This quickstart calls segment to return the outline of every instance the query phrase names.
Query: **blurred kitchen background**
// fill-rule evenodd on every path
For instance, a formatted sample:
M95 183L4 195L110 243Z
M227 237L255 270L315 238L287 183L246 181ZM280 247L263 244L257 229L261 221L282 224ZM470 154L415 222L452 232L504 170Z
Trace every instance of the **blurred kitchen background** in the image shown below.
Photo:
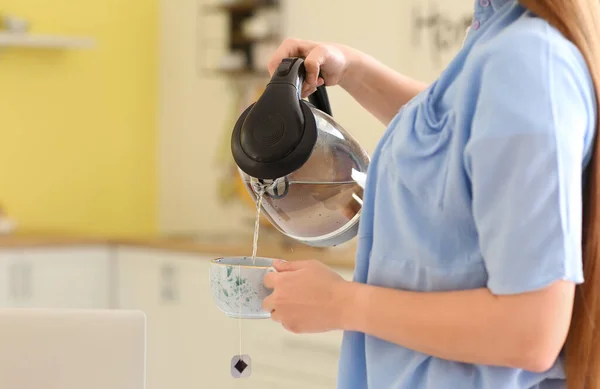
M243 350L253 358L252 378L234 381L229 374L230 357L239 351L238 323L220 313L212 303L208 286L208 262L217 255L249 255L255 208L240 181L230 155L229 139L233 124L242 110L255 100L269 79L266 66L271 54L285 37L345 43L367 52L401 72L426 81L433 81L460 47L472 18L473 0L378 0L369 2L340 0L105 0L0 0L0 306L17 307L143 309L148 317L148 388L334 388L341 333L294 336L268 321L243 321ZM349 280L353 273L354 243L331 249L314 250L286 240L263 221L258 255L288 258L317 258L329 264ZM371 153L385 128L339 88L329 88L334 117Z

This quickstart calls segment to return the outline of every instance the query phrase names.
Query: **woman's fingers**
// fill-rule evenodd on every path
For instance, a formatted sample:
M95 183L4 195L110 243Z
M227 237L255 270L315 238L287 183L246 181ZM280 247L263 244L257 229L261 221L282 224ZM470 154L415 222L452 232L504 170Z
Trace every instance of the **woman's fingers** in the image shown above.
M322 85L326 82L319 77L320 69L326 58L326 54L327 48L315 42L302 40L290 39L286 39L280 46L272 57L268 65L269 72L272 76L283 59L293 57L304 57L304 66L306 71L305 78L302 88L302 97L306 97L315 92L317 87Z
M302 89L302 97L305 98L309 96L314 93L317 89L316 87L313 87L307 84L304 85Z
M310 41L300 40L288 38L282 43L273 55L268 65L268 70L272 76L283 59L293 57L304 57L308 56L312 49L318 45L317 43Z
M274 299L272 294L271 294L264 299L262 305L262 309L267 312L270 312L274 310L275 308L274 303Z
M306 97L315 92L318 87L324 85L333 86L339 83L348 68L350 61L350 55L348 50L343 46L335 44L328 44L310 41L294 39L286 39L279 47L272 57L268 65L270 74L273 75L284 58L299 57L304 58L305 78L301 92L302 97Z
M278 311L275 310L271 312L271 319L276 322L281 323L281 318Z
M264 276L263 281L264 286L269 289L273 289L275 288L276 280L278 276L278 272L269 272Z
M311 51L305 59L304 62L306 73L305 82L311 86L316 88L319 76L320 68L323 63L325 59L325 54L323 46L318 46Z
M326 49L322 46L318 46L313 49L305 59L304 63L306 71L305 82L303 87L302 96L306 97L315 92L319 84L319 80L323 80L321 86L324 82L324 80L318 76L320 75L321 67L324 63L326 58Z

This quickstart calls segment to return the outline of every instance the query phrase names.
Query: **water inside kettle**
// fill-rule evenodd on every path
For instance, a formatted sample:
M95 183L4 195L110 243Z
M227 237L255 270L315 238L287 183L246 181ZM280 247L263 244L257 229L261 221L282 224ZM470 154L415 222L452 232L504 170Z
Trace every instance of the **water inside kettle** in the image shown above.
M273 190L279 182L270 183L262 199L262 206L268 219L275 225L286 231L287 235L299 237L303 239L335 233L357 217L362 206L363 187L353 180L352 181L332 182L288 181L284 190L275 195ZM245 183L250 193L256 193L252 183L250 179Z

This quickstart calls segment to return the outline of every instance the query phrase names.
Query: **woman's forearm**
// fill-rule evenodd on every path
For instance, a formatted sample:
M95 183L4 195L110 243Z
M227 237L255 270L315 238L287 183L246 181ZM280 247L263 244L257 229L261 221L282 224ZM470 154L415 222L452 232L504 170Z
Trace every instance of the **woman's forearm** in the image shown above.
M347 330L362 332L423 353L441 358L460 362L513 367L534 371L544 371L553 364L564 342L569 326L574 288L572 284L559 282L541 291L511 296L495 296L487 289L426 293L402 291L349 282L342 294L346 298L342 327Z
M389 124L400 108L420 92L426 88L426 84L402 75L383 64L367 54L348 48L351 64L339 85L346 91L366 109L385 125Z

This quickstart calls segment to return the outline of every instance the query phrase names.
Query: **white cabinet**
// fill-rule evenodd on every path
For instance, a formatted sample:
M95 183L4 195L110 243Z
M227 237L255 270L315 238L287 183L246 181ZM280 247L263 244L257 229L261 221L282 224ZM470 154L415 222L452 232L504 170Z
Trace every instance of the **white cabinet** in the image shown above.
M22 260L26 281L26 292L29 299L25 305L32 307L57 308L109 308L109 267L110 263L109 248L105 246L82 246L82 247L43 249L31 249L25 250Z
M109 248L104 246L76 246L63 248L27 248L19 250L6 249L0 251L0 283L2 287L0 291L0 304L5 307L40 308L76 308L80 309L95 308L109 308L110 285L109 281L110 267Z
M161 295L161 274L167 269L173 269L173 263L166 257L156 256L150 251L125 248L117 248L118 263L117 280L118 298L118 308L127 309L139 309L145 312L147 320L147 389L179 388L184 377L179 374L179 370L181 358L177 351L178 346L176 338L180 335L177 329L179 324L178 315L179 311L175 302L175 289L171 288L171 297L165 298L166 294Z
M5 249L0 251L0 307L9 307L20 300L20 296L23 292L21 272L19 270L19 259L22 255L21 250Z
M177 389L205 387L227 389L231 380L228 369L228 362L221 357L223 346L227 339L229 332L216 323L208 287L208 259L198 255L176 253L168 251L122 247L118 249L118 268L119 308L143 309L147 317L147 389Z

